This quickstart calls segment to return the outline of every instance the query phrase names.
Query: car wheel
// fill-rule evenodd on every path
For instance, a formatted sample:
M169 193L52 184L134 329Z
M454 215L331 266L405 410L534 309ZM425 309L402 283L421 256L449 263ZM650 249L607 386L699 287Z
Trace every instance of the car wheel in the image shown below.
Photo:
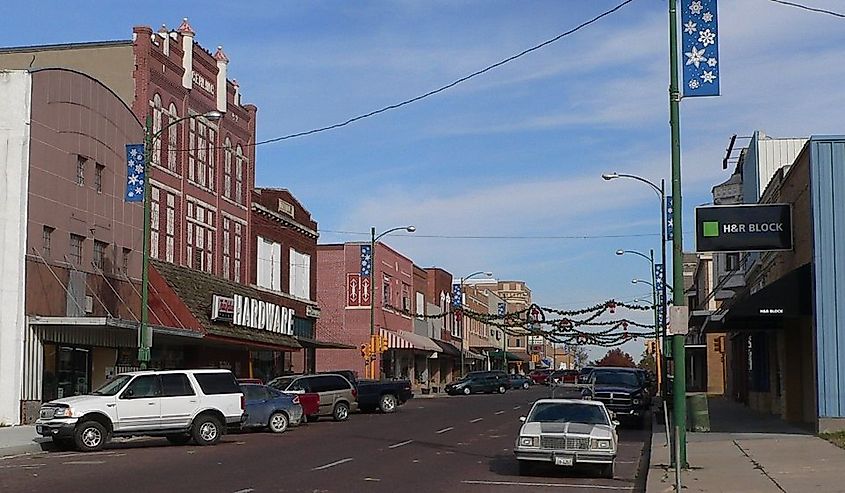
M101 450L108 440L108 434L106 428L100 423L96 421L85 421L76 427L73 438L76 448L81 451L86 452Z
M519 460L518 463L519 475L529 475L533 472L533 468L534 464L529 461L523 460Z
M606 479L614 479L614 463L611 463L600 466L600 477Z
M386 394L381 397L379 405L380 410L384 413L391 413L395 411L397 406L397 401L396 397L391 394Z
M465 387L463 390L463 394L466 395L470 395L471 393L471 389L469 387Z
M166 436L167 441L174 445L186 445L191 440L191 436L186 434L172 434Z
M75 445L73 439L52 437L53 444L61 451L68 451L73 449Z
M215 444L221 437L221 425L217 418L210 415L205 415L197 418L194 422L192 433L194 441L199 445L203 446Z
M498 388L498 393L503 394L506 392L506 388L502 385L501 384Z
M349 407L345 402L341 402L336 404L333 413L333 419L336 421L344 421L348 419L349 413Z
M528 382L524 382L523 385L523 389L526 389L526 391L529 387L530 386Z
M269 419L268 426L269 430L274 433L282 433L286 431L289 424L289 420L287 416L284 412L276 412L271 415Z

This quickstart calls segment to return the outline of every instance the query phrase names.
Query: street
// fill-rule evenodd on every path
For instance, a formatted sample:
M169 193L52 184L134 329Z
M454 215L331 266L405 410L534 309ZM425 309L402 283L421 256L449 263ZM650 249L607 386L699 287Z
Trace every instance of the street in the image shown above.
M393 414L355 414L346 422L337 423L321 420L278 435L262 432L227 435L216 447L170 446L164 439L152 438L135 439L112 445L99 453L49 452L0 460L0 491L19 492L62 491L108 492L120 485L120 491L288 492L423 491L477 492L546 491L642 491L642 478L636 477L650 431L619 428L620 441L615 480L594 479L592 469L569 471L541 468L529 477L519 477L511 449L519 426L518 418L526 413L533 400L548 396L548 387L535 387L526 391L510 391L503 395L479 395L431 399L414 399Z

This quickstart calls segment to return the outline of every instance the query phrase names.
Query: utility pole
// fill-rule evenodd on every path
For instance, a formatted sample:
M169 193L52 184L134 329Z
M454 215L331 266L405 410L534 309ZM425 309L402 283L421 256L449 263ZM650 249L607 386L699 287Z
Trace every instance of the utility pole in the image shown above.
M142 271L141 314L141 320L139 338L138 357L139 365L142 370L147 369L151 356L150 340L151 341L148 315L149 307L149 269L151 226L151 196L150 174L153 149L153 124L152 115L147 115L145 123L144 168L143 223Z
M680 127L679 105L680 95L678 80L679 63L678 58L677 0L669 0L669 38L670 60L670 86L669 91L671 147L673 214L673 305L677 307L685 305L683 271L682 191L681 182ZM679 464L675 467L687 467L686 452L686 398L685 335L677 334L677 326L672 336L672 356L674 365L673 396L673 426L676 431L676 435Z

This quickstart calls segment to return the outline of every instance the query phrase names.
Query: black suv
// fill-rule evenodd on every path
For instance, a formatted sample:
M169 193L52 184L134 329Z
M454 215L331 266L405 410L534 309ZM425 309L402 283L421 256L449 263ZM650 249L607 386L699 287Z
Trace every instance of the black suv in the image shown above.
M490 372L470 372L463 378L447 385L444 390L451 395L463 394L468 395L474 393L505 393L510 384L509 380L504 372L499 372L505 375L503 381L501 376Z
M650 405L650 397L648 388L644 378L636 368L598 367L591 372L589 381L593 390L585 389L583 396L604 403L607 409L613 412L621 419L628 420L641 427L644 423L646 415Z

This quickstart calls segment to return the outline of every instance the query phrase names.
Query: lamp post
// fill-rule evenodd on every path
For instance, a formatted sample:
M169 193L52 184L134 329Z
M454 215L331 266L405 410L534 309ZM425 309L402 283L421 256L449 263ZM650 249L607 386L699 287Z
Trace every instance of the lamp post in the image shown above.
M194 114L173 120L156 132L153 131L153 123L151 114L147 116L145 122L144 171L144 186L143 205L144 211L143 236L141 320L139 338L138 359L141 369L146 369L150 361L152 341L148 315L149 299L149 264L151 221L151 193L150 174L153 150L153 142L159 140L164 131L176 124L186 120L203 117L211 121L217 121L223 118L223 113L215 110L200 114Z
M665 341L666 335L666 324L668 323L666 311L667 295L667 288L666 275L667 271L666 258L667 232L666 223L666 207L665 180L661 179L660 186L647 179L637 175L614 172L602 174L602 178L606 181L622 178L635 180L647 185L657 194L660 202L660 213L661 245L660 251L661 263L663 267L663 280L661 288L661 293L662 302L659 307L662 323L659 329L660 335ZM663 389L663 397L666 397L665 389ZM662 364L662 361L657 361L658 366ZM652 276L656 276L653 271Z
M652 248L648 256L641 252L632 250L616 250L616 254L620 256L627 254L632 254L637 255L645 259L649 262L651 267L652 281L651 285L652 289L652 302L654 321L654 337L656 345L656 352L655 357L658 389L662 388L662 370L660 362L660 336L658 299L658 295L656 283L656 275L654 265L654 253ZM635 279L634 281L635 285L639 281Z
M466 335L464 332L464 317L462 312L461 314L459 327L461 336L461 377L463 377L465 373L465 343ZM479 275L483 275L487 277L491 277L493 272L483 271L478 271L460 279L460 289L461 297L464 297L464 284L466 280ZM460 304L462 311L464 306L464 302L461 298Z
M397 231L404 230L413 234L416 230L415 226L410 225L408 226L395 227L385 231L380 234L376 235L376 227L371 227L371 241L370 245L371 265L369 277L370 283L370 342L373 343L375 332L374 310L375 302L374 295L375 287L374 278L376 267L376 242L381 238L389 234ZM374 361L369 363L369 378L375 378L375 367Z

